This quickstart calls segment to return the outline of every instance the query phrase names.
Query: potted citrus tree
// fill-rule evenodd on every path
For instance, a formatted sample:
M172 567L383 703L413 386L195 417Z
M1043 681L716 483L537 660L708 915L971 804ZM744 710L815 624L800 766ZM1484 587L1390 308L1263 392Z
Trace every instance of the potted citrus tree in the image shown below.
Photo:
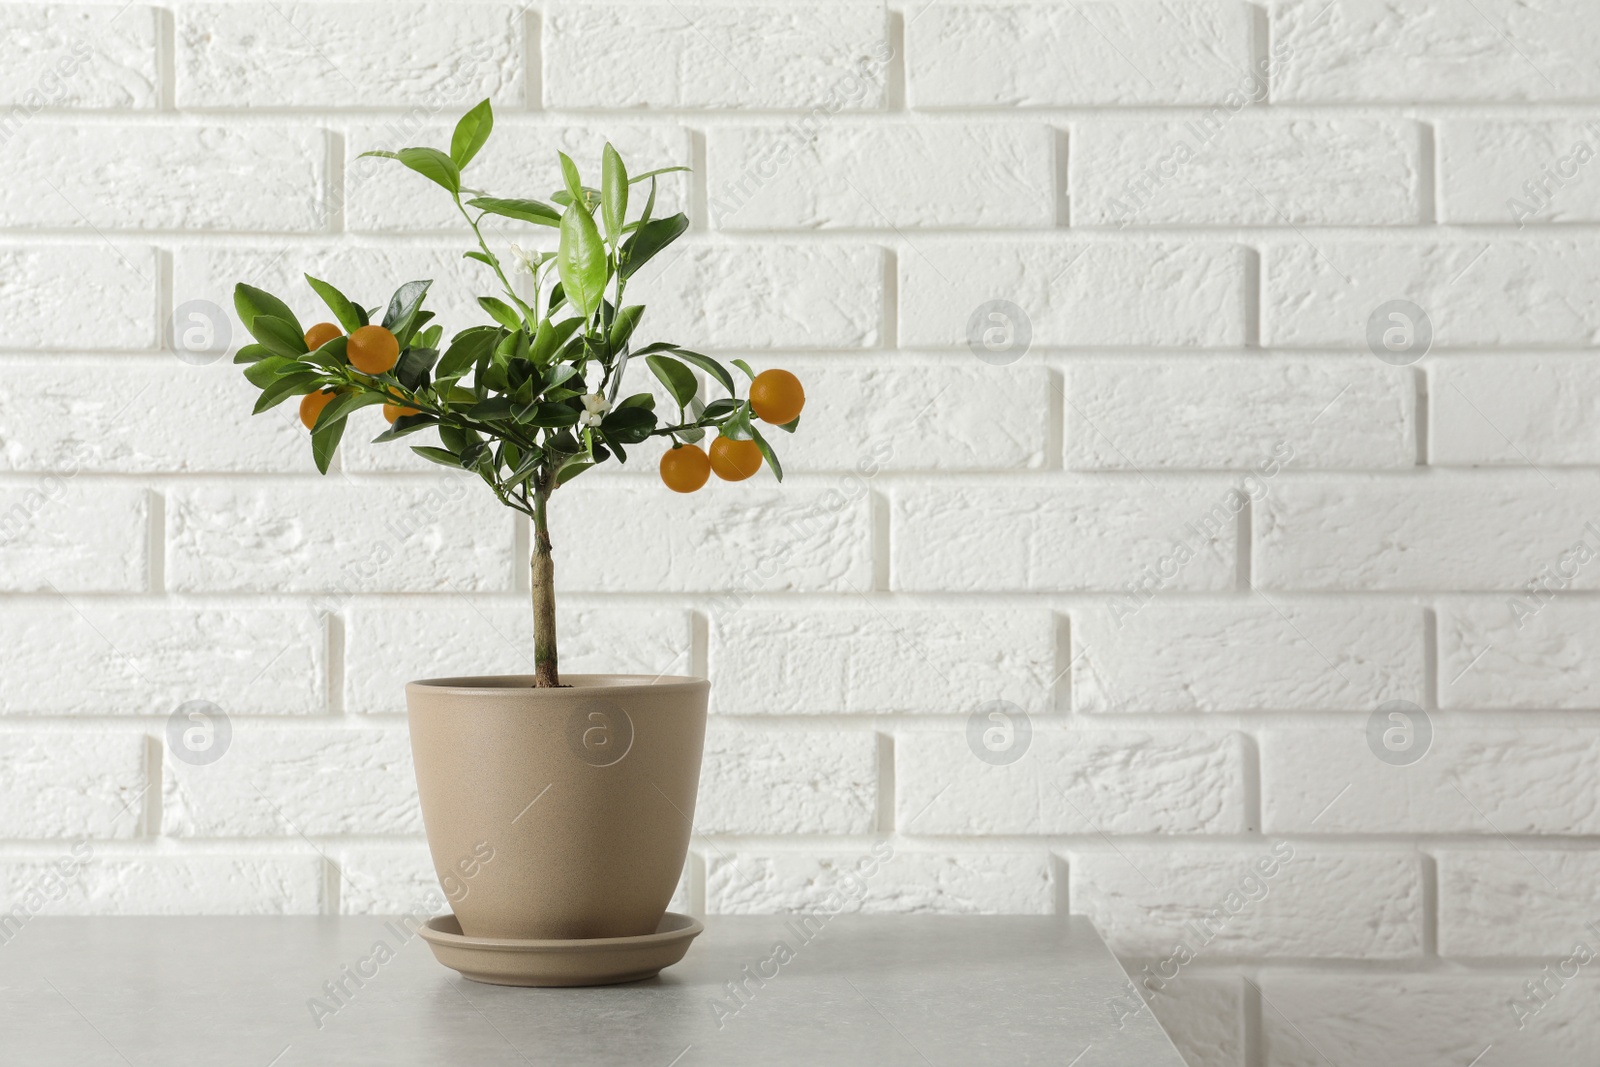
M608 143L601 158L598 188L585 185L573 160L560 153L563 187L544 200L496 197L464 185L463 174L490 136L494 119L487 99L460 119L447 150L419 146L369 154L392 158L445 190L476 240L465 256L482 264L498 292L477 298L488 320L446 336L425 305L430 281L407 281L382 305L367 308L321 279L305 279L333 318L305 327L287 301L245 283L235 289L236 312L255 341L235 356L260 393L256 413L297 397L317 469L325 474L354 411L380 404L390 425L377 442L413 437L412 451L435 463L481 479L500 502L532 522L532 675L415 680L407 685L409 724L424 821L437 874L453 885L470 869L470 892L452 895L456 915L432 922L435 952L469 976L534 985L625 980L660 968L629 953L676 932L679 959L697 925L658 930L685 861L698 783L709 682L699 678L560 674L556 626L554 550L546 517L553 498L587 471L659 437L667 440L658 470L667 489L693 493L715 475L740 482L767 466L781 481L782 469L759 423L794 432L805 398L796 376L777 368L757 374L741 359L723 363L670 342L636 343L644 307L626 300L638 269L685 232L686 216L655 214L657 177L677 166L633 175ZM512 245L509 270L483 234L486 215L551 228L554 248L530 253ZM640 366L655 378L660 393L624 389L626 372Z

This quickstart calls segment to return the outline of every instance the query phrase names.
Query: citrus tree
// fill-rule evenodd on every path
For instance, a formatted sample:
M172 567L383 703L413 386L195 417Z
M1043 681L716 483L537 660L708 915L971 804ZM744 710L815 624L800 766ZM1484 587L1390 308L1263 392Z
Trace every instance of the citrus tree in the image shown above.
M431 281L411 281L399 286L385 306L365 307L322 279L305 278L336 320L305 327L285 300L242 282L235 289L235 310L254 340L234 358L260 392L256 414L297 396L317 469L326 474L352 412L380 404L390 427L374 440L389 441L432 429L438 442L411 446L424 459L481 477L504 505L530 516L533 524L532 583L535 685L559 686L552 548L546 513L551 494L580 475L655 436L671 439L658 467L664 484L681 493L704 487L712 472L731 482L750 478L766 464L781 481L782 468L757 421L794 432L805 398L796 376L777 368L756 374L743 359L730 362L750 382L743 398L734 374L721 362L668 341L633 346L644 308L623 298L635 273L688 229L685 215L655 216L658 175L687 168L669 167L632 176L610 143L603 150L599 189L584 185L574 161L559 153L564 185L546 200L500 198L463 185L463 173L490 137L494 116L486 99L459 120L448 151L421 146L368 154L396 160L446 190L477 240L465 254L491 272L500 293L476 298L490 322L466 327L444 344L444 332L424 305ZM552 250L530 251L510 245L510 273L483 235L487 215L556 230ZM624 393L622 383L629 364L642 359L670 399L664 413L650 391ZM634 218L635 186L649 190ZM699 446L709 430L715 433L708 453Z

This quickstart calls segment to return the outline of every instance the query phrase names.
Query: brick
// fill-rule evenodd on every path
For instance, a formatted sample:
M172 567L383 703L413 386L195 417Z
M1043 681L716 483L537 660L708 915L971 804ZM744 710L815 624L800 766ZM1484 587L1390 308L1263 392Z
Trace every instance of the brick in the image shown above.
M173 757L163 763L162 830L164 836L186 838L310 837L358 834L417 834L423 832L407 733L402 729L347 729L288 730L241 723L234 725L229 748L215 763L195 766Z
M225 127L166 124L120 128L35 121L20 129L7 144L10 180L0 189L0 226L23 228L49 227L79 230L244 230L305 232L326 229L327 143L322 131L302 127L235 125ZM113 242L95 254L116 258L122 252Z
M1583 534L1585 526L1600 509L1600 483L1592 474L1534 474L1509 476L1439 475L1421 483L1409 479L1379 477L1333 481L1281 479L1255 509L1255 581L1265 589L1420 589L1457 590L1513 589L1530 580ZM1574 588L1600 588L1600 569L1579 573Z
M916 108L976 106L1050 107L1220 103L1245 95L1261 95L1261 82L1250 77L1250 14L1244 3L1187 2L1157 5L1094 2L1065 7L1049 2L1003 4L932 4L906 19L908 97Z
M1433 465L1493 466L1530 466L1591 465L1600 463L1600 437L1594 429L1600 409L1592 399L1600 385L1600 370L1586 357L1516 355L1512 356L1462 356L1440 361L1430 369L1429 463Z
M10 4L0 11L0 31L14 46L13 59L0 74L0 103L9 107L0 125L0 145L8 138L10 131L43 108L152 108L158 105L157 36L157 9L140 5L121 8L78 4Z
M1439 606L1439 705L1448 709L1522 708L1534 709L1592 709L1600 706L1600 689L1589 666L1600 649L1600 606L1580 601L1551 600L1564 592L1560 584L1542 584L1534 593L1522 592L1502 597L1447 601ZM1564 552L1556 552L1545 566L1572 572L1577 564L1560 562ZM1586 541L1592 550L1600 547L1600 538L1584 530L1572 539ZM1530 583L1544 574L1544 567L1525 576Z
M1401 8L1372 0L1287 0L1269 5L1270 35L1289 55L1271 89L1275 102L1326 102L1517 101L1593 99L1600 95L1600 77L1589 60L1600 43L1600 22L1589 7L1531 8L1511 3L1484 8L1470 0L1437 0Z
M815 0L745 7L713 4L553 3L546 10L543 29L545 106L555 108L705 108L822 109L824 113L885 106L884 68L889 56L886 12L880 5L854 0Z
M710 657L714 709L725 714L778 713L966 713L985 703L1003 699L1036 712L1048 710L1055 676L1055 619L1046 611L855 609L821 612L743 608L736 602L722 605L713 618Z
M761 914L791 912L837 912L967 914L1050 914L1054 895L1048 856L1042 852L915 853L882 843L877 854L864 849L857 852L803 853L738 851L711 855L707 862L707 913L712 914Z
M833 123L810 132L792 127L714 127L707 133L709 212L718 229L828 228L881 229L925 227L1046 228L1055 226L1053 132L1045 126L1005 124L922 124L893 126Z
M1370 360L1327 359L1313 360L1277 359L1133 360L1073 362L1067 369L1066 466L1086 470L1207 469L1247 469L1266 477L1284 464L1298 468L1384 468L1416 465L1416 394L1411 376L1401 368L1375 367Z
M1192 556L1171 583L1174 588L1209 591L1233 587L1237 524L1231 511L1218 525L1200 528L1214 508L1222 506L1229 491L1226 485L1201 486L1072 480L1034 487L930 486L892 489L891 586L900 591L981 591L1113 590L1135 580L1147 563L1153 564L1188 545Z
M323 859L313 854L269 856L181 855L108 855L92 849L87 858L63 851L59 855L10 858L0 869L0 912L20 909L48 915L306 915L320 912L324 874ZM45 902L37 911L26 904L32 893Z
M155 249L119 242L113 251L100 245L0 247L0 321L6 322L7 347L22 349L149 349L157 343L157 294L160 274ZM83 293L93 292L98 314L91 316L80 313Z
M862 487L882 471L1034 469L1045 466L1052 426L1051 399L1058 390L1042 367L987 367L978 375L970 368L945 365L842 366L843 356L806 365L792 359L784 364L804 381L808 399L801 430L792 437L780 434L773 440L786 474L815 471L850 471L852 487Z
M901 833L952 835L1179 833L1240 833L1246 831L1244 755L1238 734L1165 733L1065 730L1036 718L1030 722L1031 736L1020 759L996 766L979 758L969 742L968 728L937 732L905 731L895 736L896 826Z
M1585 242L1488 237L1479 240L1445 241L1334 239L1320 234L1310 240L1268 245L1263 254L1262 342L1270 346L1322 346L1367 352L1368 323L1386 302L1408 299L1428 315L1434 347L1522 344L1594 345L1600 337L1600 310L1587 299L1600 280L1600 270Z
M1600 1054L1600 1041L1591 1022L1600 1006L1600 984L1586 971L1521 1028L1510 1003L1527 997L1522 983L1540 978L1540 966L1524 964L1519 970L1493 975L1454 973L1361 975L1322 975L1268 972L1261 978L1263 1062L1271 1067L1309 1067L1328 1064L1468 1064L1477 1056L1483 1066L1497 1062L1525 1067L1554 1067L1594 1061Z
M680 128L561 126L526 126L497 120L491 139L471 163L467 181L498 196L550 200L552 191L564 188L557 152L566 152L579 166L587 183L598 186L603 145L612 143L631 171L640 173L668 166L686 166L692 163L689 133ZM447 231L461 236L467 247L472 243L471 232L447 193L393 159L357 157L371 149L393 150L411 145L449 146L453 128L450 124L401 129L394 124L353 126L347 133L345 225L353 232ZM553 250L557 242L556 230L487 214L480 225L492 248L510 266L507 245L512 241ZM685 173L659 175L655 217L665 217L687 208L689 180ZM630 211L636 216L649 192L648 182L633 187L636 202ZM489 274L476 266L485 287L492 283Z
M14 471L150 473L260 471L304 471L313 469L308 439L291 403L256 418L246 418L259 392L227 361L205 366L186 365L169 356L136 363L127 357L104 361L20 360L8 364L11 373L0 379L0 466ZM83 383L91 375L98 389L87 394Z
M418 108L430 115L461 113L487 95L500 104L521 103L525 88L523 21L517 6L492 4L398 3L387 5L380 28L369 6L357 3L302 3L285 6L249 2L185 5L177 10L176 51L177 104L180 108L294 107L325 108L331 100L344 107Z
M883 251L878 247L855 244L749 245L725 248L686 243L667 250L639 271L628 291L648 301L649 312L640 330L652 339L669 338L686 345L733 350L756 348L814 349L873 348L881 344L885 308Z
M219 605L212 607L132 606L113 600L51 598L40 603L15 602L0 610L0 638L8 652L0 666L0 714L168 715L189 701L214 701L230 714L308 714L324 711L327 672L326 643L320 618L308 608ZM70 674L62 675L62 664L71 664Z
M1600 857L1591 852L1520 847L1471 850L1453 848L1436 853L1439 882L1439 953L1447 957L1539 957L1553 962L1572 953L1576 942L1584 942L1592 952L1600 936L1596 932L1600 911L1595 906L1592 889L1600 869Z
M1073 708L1085 712L1152 712L1370 710L1386 699L1417 699L1424 684L1424 625L1419 609L1398 604L1287 603L1256 596L1241 603L1197 605L1122 601L1102 609L1085 609L1073 613Z
M404 713L404 682L423 678L533 673L532 609L526 595L514 598L459 598L444 604L360 602L351 608L345 630L345 710L358 713ZM581 608L563 604L557 615L562 673L691 674L691 622L684 612L612 608Z
M550 522L558 569L558 587L574 591L635 592L683 592L848 591L872 587L872 543L870 503L863 495L795 486L774 490L717 483L691 497L661 492L659 485L636 487L589 486L552 506ZM641 458L653 466L657 453L640 448Z
M511 579L512 513L474 480L464 476L379 482L309 481L238 487L215 484L187 484L170 492L167 502L167 579L175 591L404 592L479 592L508 590Z
M901 258L900 300L901 344L965 348L984 323L980 310L989 301L1006 300L1022 310L1034 346L1146 345L1184 347L1238 347L1245 342L1246 251L1233 245L1209 242L1095 242L1032 239L993 243L973 239L959 242L920 241ZM1163 293L1160 302L1145 298L1149 292Z
M1259 117L1216 108L1207 114L1175 120L1092 119L1073 124L1069 156L1072 223L1076 226L1180 225L1401 225L1419 222L1421 189L1420 136L1416 123L1345 118L1322 119Z
M1269 731L1261 736L1263 830L1268 833L1355 833L1592 834L1600 831L1600 817L1587 796L1586 785L1600 769L1600 740L1566 729L1527 727L1501 728L1440 719L1429 720L1432 740L1417 762L1398 767L1381 761L1370 749L1364 720L1339 729L1306 727Z
M87 733L54 730L47 732L0 731L0 775L8 784L8 791L0 801L0 836L10 839L88 838L128 838L142 836L147 787L145 734L124 731Z
M1192 955L1211 959L1245 957L1316 957L1375 960L1419 957L1422 950L1423 895L1419 860L1412 852L1338 851L1264 842L1260 846L1219 851L1168 851L1123 847L1115 851L1073 853L1069 862L1072 911L1090 917L1115 954L1166 957L1179 945L1187 945Z
M15 592L139 592L148 587L148 553L149 495L142 490L85 485L70 473L44 475L27 484L0 489L0 590Z
M868 834L875 829L878 794L878 736L870 731L810 730L754 728L713 721L708 730L694 822L698 834Z
M1533 224L1600 221L1600 195L1593 180L1592 163L1600 130L1593 119L1523 119L1516 121L1489 119L1450 119L1438 123L1438 142L1442 221L1454 223Z

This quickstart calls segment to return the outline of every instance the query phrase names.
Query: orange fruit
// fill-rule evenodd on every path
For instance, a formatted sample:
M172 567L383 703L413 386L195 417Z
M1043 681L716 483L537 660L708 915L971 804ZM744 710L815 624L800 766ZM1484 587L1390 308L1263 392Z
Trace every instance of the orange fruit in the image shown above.
M419 409L404 406L397 403L385 403L382 407L383 414L386 420L392 424L400 417L420 414Z
M761 373L752 381L749 392L750 403L758 417L769 423L783 425L791 422L800 415L805 402L804 391L798 378L788 370L772 369Z
M367 325L357 329L350 334L347 350L347 356L350 363L356 370L369 375L382 374L392 369L398 361L399 353L398 341L390 331L379 325Z
M681 493L691 493L703 487L709 478L712 466L705 452L695 445L685 444L671 448L662 457L659 468L661 478L668 488Z
M299 411L301 420L307 429L312 429L324 408L335 398L336 393L330 390L325 390L306 394L302 399Z
M327 322L321 322L314 325L305 332L304 341L309 351L315 351L336 337L341 336L342 332L337 325Z
M741 481L754 475L760 470L763 460L759 447L753 440L737 440L719 435L711 444L709 452L709 461L712 471L720 478L727 481Z

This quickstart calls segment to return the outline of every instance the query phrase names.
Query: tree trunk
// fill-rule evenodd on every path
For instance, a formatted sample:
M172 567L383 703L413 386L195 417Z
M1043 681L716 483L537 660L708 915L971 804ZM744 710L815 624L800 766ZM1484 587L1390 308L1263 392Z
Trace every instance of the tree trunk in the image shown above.
M549 492L543 485L535 493L534 522L534 542L531 560L531 585L534 620L535 667L535 687L559 687L553 559L547 521L546 508Z

